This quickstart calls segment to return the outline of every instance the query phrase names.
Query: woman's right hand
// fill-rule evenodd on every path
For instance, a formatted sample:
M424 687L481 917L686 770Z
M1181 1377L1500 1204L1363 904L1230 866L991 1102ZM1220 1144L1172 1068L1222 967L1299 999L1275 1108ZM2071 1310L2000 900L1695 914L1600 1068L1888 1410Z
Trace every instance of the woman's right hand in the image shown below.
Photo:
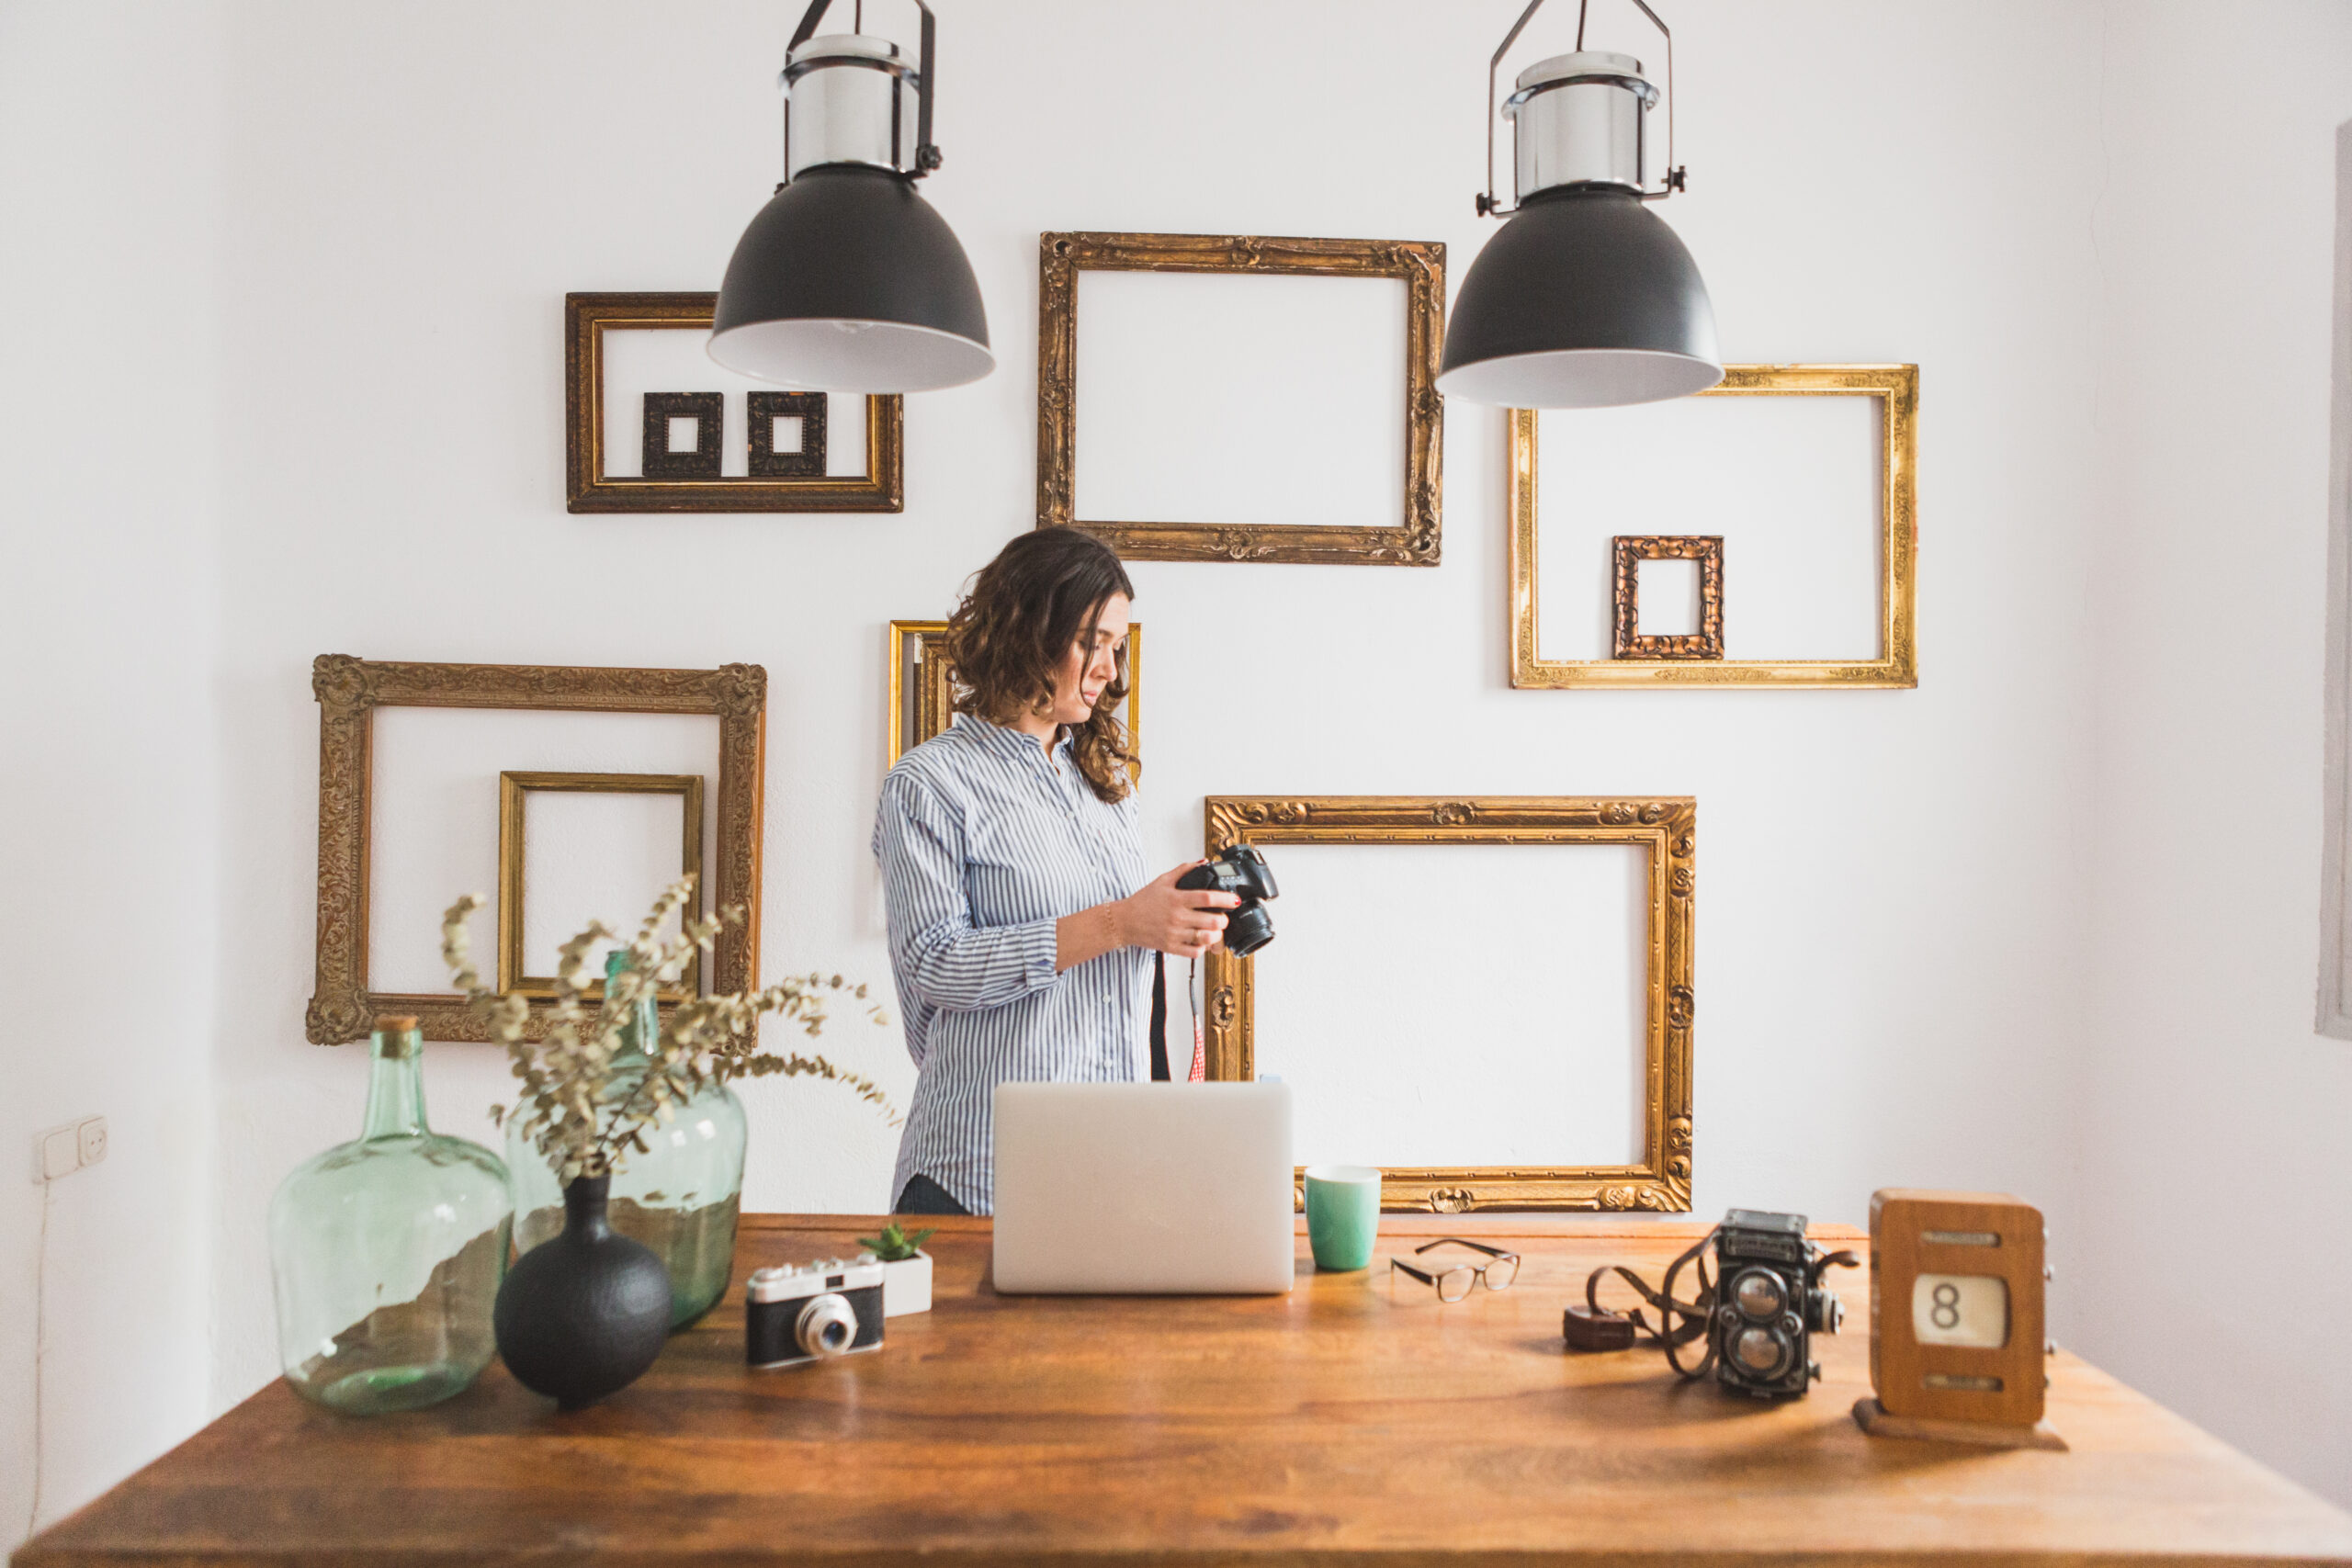
M1240 901L1235 894L1208 889L1179 889L1175 883L1203 861L1193 861L1173 868L1119 903L1120 931L1124 944L1159 951L1173 956L1196 959L1221 942L1227 918L1221 911L1238 907Z

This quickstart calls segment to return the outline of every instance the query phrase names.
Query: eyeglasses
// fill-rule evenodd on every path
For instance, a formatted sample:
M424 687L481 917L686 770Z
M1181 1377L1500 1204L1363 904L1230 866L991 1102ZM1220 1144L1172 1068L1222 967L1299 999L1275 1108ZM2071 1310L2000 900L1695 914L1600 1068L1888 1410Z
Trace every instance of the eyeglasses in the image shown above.
M1416 1256L1444 1245L1463 1246L1488 1255L1492 1261L1479 1264L1464 1264L1434 1273L1394 1257L1389 1259L1393 1269L1400 1269L1413 1278L1434 1286L1442 1302L1457 1303L1466 1298L1476 1282L1483 1281L1490 1292L1507 1290L1514 1280L1521 1262L1519 1254L1462 1238L1446 1237L1415 1249Z

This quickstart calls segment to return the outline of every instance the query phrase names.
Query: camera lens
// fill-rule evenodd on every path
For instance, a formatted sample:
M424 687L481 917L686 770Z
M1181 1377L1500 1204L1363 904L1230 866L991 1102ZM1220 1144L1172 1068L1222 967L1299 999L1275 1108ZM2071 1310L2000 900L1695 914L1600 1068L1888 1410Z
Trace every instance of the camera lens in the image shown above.
M1747 1272L1737 1280L1734 1289L1734 1299L1742 1313L1750 1318L1759 1320L1770 1319L1781 1312L1786 1301L1786 1293L1781 1281L1771 1273L1759 1269Z
M1777 1369L1784 1356L1782 1341L1768 1328L1751 1326L1742 1330L1734 1341L1733 1355L1744 1369L1758 1376L1768 1376Z
M1271 918L1260 904L1248 903L1229 912L1222 944L1236 956L1249 955L1271 942L1274 934Z
M796 1322L795 1337L799 1348L808 1356L821 1358L838 1355L848 1349L857 1332L854 1312L842 1295L828 1293L812 1298L801 1311Z

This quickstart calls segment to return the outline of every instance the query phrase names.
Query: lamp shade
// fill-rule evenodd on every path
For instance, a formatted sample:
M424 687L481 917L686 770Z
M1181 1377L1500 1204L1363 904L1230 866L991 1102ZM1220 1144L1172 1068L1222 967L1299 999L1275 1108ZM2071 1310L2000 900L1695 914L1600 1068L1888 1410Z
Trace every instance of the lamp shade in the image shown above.
M1711 301L1694 261L1673 231L1628 189L1584 186L1549 188L1531 194L1475 259L1459 290L1448 326L1438 389L1448 397L1509 408L1566 408L1623 405L1680 397L1716 385L1724 377Z
M718 364L755 378L802 389L874 394L930 390L966 384L988 375L994 366L980 293L969 262L949 226L900 174L868 164L836 163L801 170L757 213L734 251L717 301L709 354Z

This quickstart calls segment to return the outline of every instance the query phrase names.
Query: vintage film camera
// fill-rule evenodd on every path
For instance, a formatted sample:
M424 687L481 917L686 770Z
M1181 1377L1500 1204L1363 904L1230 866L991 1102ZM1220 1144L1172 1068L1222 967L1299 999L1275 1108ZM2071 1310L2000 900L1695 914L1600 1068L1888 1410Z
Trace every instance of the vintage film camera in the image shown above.
M1621 1265L1594 1269L1587 1283L1585 1307L1568 1306L1564 1316L1564 1334L1571 1350L1608 1351L1631 1348L1638 1332L1646 1332L1664 1349L1674 1371L1688 1381L1713 1373L1724 1388L1760 1398L1803 1395L1821 1370L1810 1356L1812 1334L1835 1334L1844 1316L1839 1300L1819 1283L1827 1267L1858 1267L1854 1253L1824 1253L1805 1237L1805 1216L1734 1209L1716 1228L1673 1261L1657 1290ZM1654 1326L1641 1314L1601 1308L1597 1287L1611 1273L1623 1279L1659 1315ZM1681 1269L1694 1264L1701 1288L1694 1303L1672 1295ZM1704 1358L1685 1368L1678 1350L1703 1336L1708 1343ZM1716 1276L1709 1279L1706 1253L1715 1254Z
M1849 1251L1826 1254L1805 1237L1805 1216L1731 1209L1715 1233L1718 1274L1708 1338L1716 1378L1724 1387L1761 1398L1803 1394L1822 1371L1810 1356L1810 1336L1836 1334L1844 1315L1838 1297L1819 1284L1823 1272L1833 1264L1855 1268L1859 1261Z
M1176 884L1177 888L1190 890L1205 889L1236 894L1242 902L1228 913L1223 945L1236 956L1246 956L1267 945L1275 936L1271 919L1261 902L1279 896L1270 867L1255 848L1245 841L1231 846L1185 874Z
M864 1258L854 1262L831 1258L801 1266L767 1267L752 1272L746 1286L746 1359L752 1368L782 1367L880 1348L884 1338L884 1264Z

